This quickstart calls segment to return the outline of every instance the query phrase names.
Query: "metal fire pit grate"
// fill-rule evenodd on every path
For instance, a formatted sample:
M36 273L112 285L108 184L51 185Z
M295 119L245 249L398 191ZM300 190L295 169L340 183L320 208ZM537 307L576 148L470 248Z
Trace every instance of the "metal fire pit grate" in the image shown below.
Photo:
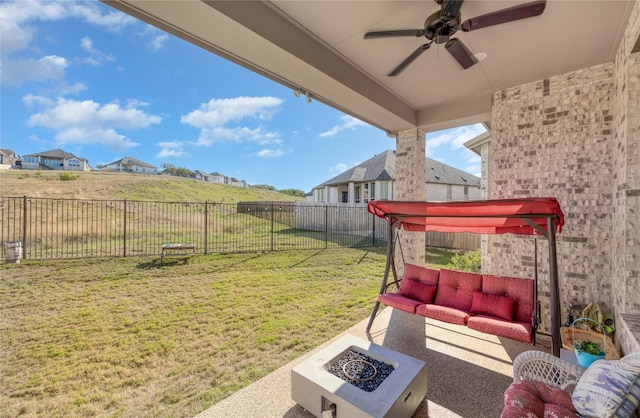
M393 372L394 368L393 366L384 362L375 359L362 353L351 350L349 350L344 356L336 361L329 369L330 373L366 392L372 392Z

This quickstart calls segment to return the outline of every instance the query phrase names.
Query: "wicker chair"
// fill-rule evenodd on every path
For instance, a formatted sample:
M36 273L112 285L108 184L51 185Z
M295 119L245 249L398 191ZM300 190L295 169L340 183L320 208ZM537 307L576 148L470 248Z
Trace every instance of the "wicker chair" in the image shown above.
M505 392L505 403L501 418L540 416L577 417L581 416L598 417L633 417L640 403L640 352L634 352L618 360L599 360L587 369L560 359L544 351L525 351L516 357L513 364L513 382Z
M560 359L546 352L530 350L524 352L515 359L513 365L513 376L514 382L525 380L542 382L548 385L571 393L578 381L584 369L579 366Z

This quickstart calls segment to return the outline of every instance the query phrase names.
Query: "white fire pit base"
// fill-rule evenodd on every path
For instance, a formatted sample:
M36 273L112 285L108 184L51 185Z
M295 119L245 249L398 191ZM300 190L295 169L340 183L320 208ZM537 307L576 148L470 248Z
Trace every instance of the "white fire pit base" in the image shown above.
M387 417L410 418L419 406L427 392L427 374L425 362L387 348L350 335L346 335L293 368L291 377L292 399L315 416L319 418L332 417L336 418ZM368 392L357 387L329 372L333 363L341 359L349 351L355 351L393 366L394 370L374 391Z

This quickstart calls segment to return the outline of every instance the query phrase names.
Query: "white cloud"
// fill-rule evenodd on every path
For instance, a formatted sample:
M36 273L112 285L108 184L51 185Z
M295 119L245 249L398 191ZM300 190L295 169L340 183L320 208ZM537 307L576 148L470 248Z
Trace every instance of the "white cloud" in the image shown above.
M332 137L336 135L340 132L344 130L349 129L353 130L361 126L365 126L367 124L351 116L347 115L340 116L341 123L332 127L329 131L325 131L319 135L323 138Z
M481 177L481 157L470 150L466 150L466 154L465 154L464 158L467 164L464 170L465 171L478 177Z
M272 115L279 110L279 106L283 103L283 100L275 97L239 97L227 99L212 99L207 103L201 104L200 108L182 117L181 121L199 128L208 127L215 127L222 126L229 122L241 120L245 118L251 118L268 119Z
M122 107L116 103L110 103L102 105L91 100L77 101L60 98L55 101L39 96L28 95L23 99L29 107L42 107L41 111L32 115L28 121L31 126L39 126L56 131L55 138L59 145L70 144L83 144L90 145L101 144L113 149L121 150L130 148L138 144L115 130L124 129L131 130L145 128L161 122L161 117L148 114L136 108L130 107Z
M54 55L25 57L14 57L13 54L29 51L33 55L39 48L31 45L38 32L37 28L40 22L55 21L66 19L78 19L92 25L114 32L119 31L125 27L134 24L137 20L125 14L95 2L22 0L15 1L3 1L0 5L0 31L2 62L1 82L9 84L19 84L31 81L60 81L64 79L66 69L68 65L66 58ZM82 47L89 52L90 56L83 61L93 65L98 65L103 62L113 60L112 56L95 50L90 43L86 43L86 38L82 40Z
M2 84L11 84L18 85L24 82L29 81L60 80L64 79L66 69L68 64L65 58L53 55L49 55L38 59L16 59L8 61L3 61L1 76L1 80Z
M118 11L102 7L94 1L61 1L39 0L16 0L14 1L3 1L0 7L0 15L3 21L14 23L18 25L36 21L57 21L69 18L76 18L92 25L101 27L108 30L117 31L136 22L134 18Z
M426 139L426 143L427 155L432 154L438 147L449 144L449 148L455 150L462 148L464 143L485 132L484 127L480 124L475 124L466 126L439 131L432 134L427 134Z
M167 141L165 142L159 142L157 145L161 148L160 152L156 156L157 158L180 157L188 156L189 154L183 150L184 143L179 141Z
M347 164L343 163L339 163L334 166L330 167L330 172L338 174L343 172L347 170L348 168Z
M276 158L285 155L284 151L280 149L264 149L255 154L259 157L264 158Z
M105 62L109 62L116 61L112 54L107 54L95 48L92 41L89 37L82 38L80 43L82 49L86 51L90 56L83 58L83 62L95 67L102 65Z
M166 34L161 34L159 35L153 36L147 43L147 45L151 51L156 52L164 48L165 43L169 40L169 36Z
M199 108L181 117L181 122L200 129L197 145L208 146L218 141L254 142L262 145L271 144L278 144L282 142L279 133L267 131L260 127L238 126L228 126L248 119L269 120L279 109L284 100L274 97L239 97L226 99L213 99L206 103L201 104Z

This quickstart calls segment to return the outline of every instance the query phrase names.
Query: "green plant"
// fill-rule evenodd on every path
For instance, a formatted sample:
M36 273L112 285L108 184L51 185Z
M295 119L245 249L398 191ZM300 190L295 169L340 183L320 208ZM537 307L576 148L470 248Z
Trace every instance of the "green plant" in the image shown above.
M78 179L78 176L70 173L66 173L60 173L58 178L59 178L60 181L70 181Z
M452 257L450 263L447 264L447 268L460 271L479 272L481 268L481 255L480 250L474 250L466 253L462 255L456 254Z
M576 352L585 352L594 355L598 355L602 353L602 348L600 343L588 340L576 340L574 344L574 348Z

